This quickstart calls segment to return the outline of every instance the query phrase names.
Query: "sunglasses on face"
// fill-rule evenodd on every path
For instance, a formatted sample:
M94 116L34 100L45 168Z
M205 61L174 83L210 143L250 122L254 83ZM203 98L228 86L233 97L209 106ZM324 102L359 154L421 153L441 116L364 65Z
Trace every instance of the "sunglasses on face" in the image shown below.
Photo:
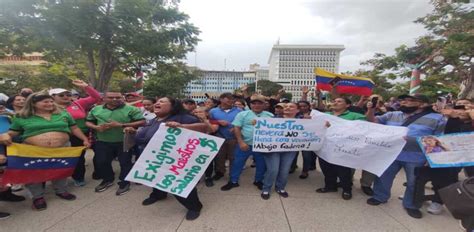
M65 94L61 93L62 94L57 94L57 96L62 97L66 97L64 96L71 97L72 97L72 94L70 93Z

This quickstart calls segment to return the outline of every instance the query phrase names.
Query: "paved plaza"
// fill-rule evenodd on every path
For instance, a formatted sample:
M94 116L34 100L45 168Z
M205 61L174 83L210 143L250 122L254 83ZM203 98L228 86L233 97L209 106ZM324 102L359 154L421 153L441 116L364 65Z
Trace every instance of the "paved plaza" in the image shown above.
M88 153L87 186L78 188L71 184L70 191L79 197L76 201L68 202L55 197L52 188L48 185L46 197L49 209L39 212L31 210L31 200L18 203L10 203L0 202L0 210L12 213L10 218L0 221L0 231L153 231L418 231L423 232L430 231L451 232L462 231L457 222L446 210L440 215L431 215L426 212L426 207L422 208L423 219L413 219L406 214L397 198L403 193L403 172L399 175L394 184L393 197L386 205L370 206L365 203L367 197L361 192L358 180L360 172L356 173L352 200L346 201L341 198L340 193L319 194L314 191L318 187L322 187L323 177L319 169L310 173L309 178L304 180L298 178L300 169L290 176L287 189L290 198L280 198L275 192L267 202L261 199L259 190L252 184L254 169L248 167L244 172L240 182L240 187L224 192L219 189L227 180L223 179L216 182L214 187L208 188L202 183L198 184L200 198L204 206L200 217L194 221L186 221L184 218L186 211L171 195L165 200L149 206L142 206L141 202L150 194L150 188L133 184L130 192L122 196L114 196L117 185L102 193L94 193L94 187L100 182L91 179L91 159ZM19 194L27 194L23 191Z

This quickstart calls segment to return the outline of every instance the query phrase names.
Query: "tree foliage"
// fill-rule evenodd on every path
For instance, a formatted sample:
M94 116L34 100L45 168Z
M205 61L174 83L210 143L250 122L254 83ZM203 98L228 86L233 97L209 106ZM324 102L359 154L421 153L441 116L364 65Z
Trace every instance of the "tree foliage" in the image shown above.
M157 68L158 72L154 74L149 75L147 80L145 81L144 90L144 96L157 97L169 96L176 97L182 97L184 96L183 92L189 82L193 80L197 79L200 74L198 70L191 70L187 68L184 64L180 63L173 64L165 64L161 65Z
M428 34L417 38L415 46L411 47L403 45L395 49L395 55L391 56L387 56L383 54L376 54L373 58L362 63L363 64L373 67L369 77L376 78L380 77L389 80L393 80L403 78L409 78L411 71L416 65L421 63L426 60L426 65L420 68L428 76L422 83L421 87L423 92L429 92L434 90L430 82L432 80L451 86L454 84L460 85L459 98L474 98L474 11L469 4L462 4L466 1L458 1L458 3L448 3L442 0L431 0L434 7L434 11L427 15L416 20L415 22L423 24L428 31ZM437 56L443 56L443 60L432 61ZM448 90L452 87L444 89Z
M0 35L8 35L0 41L0 54L15 54L20 55L26 52L38 51L43 53L48 61L53 63L66 61L71 64L85 64L87 68L84 74L92 85L101 91L106 90L115 71L125 66L145 64L152 64L156 65L175 62L180 59L184 58L186 53L193 50L198 41L198 29L190 23L187 15L179 11L177 1L155 0L45 0L3 0L3 9L0 13Z

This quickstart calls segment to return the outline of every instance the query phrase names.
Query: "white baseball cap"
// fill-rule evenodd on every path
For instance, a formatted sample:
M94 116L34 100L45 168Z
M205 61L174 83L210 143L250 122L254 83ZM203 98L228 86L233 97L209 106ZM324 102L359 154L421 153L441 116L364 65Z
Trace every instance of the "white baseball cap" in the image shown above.
M50 90L49 91L49 95L53 95L62 93L66 92L70 92L71 91L61 88L55 88Z

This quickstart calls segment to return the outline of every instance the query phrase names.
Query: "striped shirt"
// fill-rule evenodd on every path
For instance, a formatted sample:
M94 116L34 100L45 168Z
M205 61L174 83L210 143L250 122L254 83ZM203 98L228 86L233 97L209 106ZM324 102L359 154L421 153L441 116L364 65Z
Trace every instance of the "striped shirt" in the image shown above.
M426 159L422 151L417 142L417 137L425 136L430 135L439 135L443 133L446 123L445 118L440 114L434 112L425 115L419 118L410 124L408 126L407 142L405 146L397 158L398 161L421 163L425 163ZM380 124L395 126L400 126L406 121L409 116L400 111L393 112L389 112L383 115L376 117Z

